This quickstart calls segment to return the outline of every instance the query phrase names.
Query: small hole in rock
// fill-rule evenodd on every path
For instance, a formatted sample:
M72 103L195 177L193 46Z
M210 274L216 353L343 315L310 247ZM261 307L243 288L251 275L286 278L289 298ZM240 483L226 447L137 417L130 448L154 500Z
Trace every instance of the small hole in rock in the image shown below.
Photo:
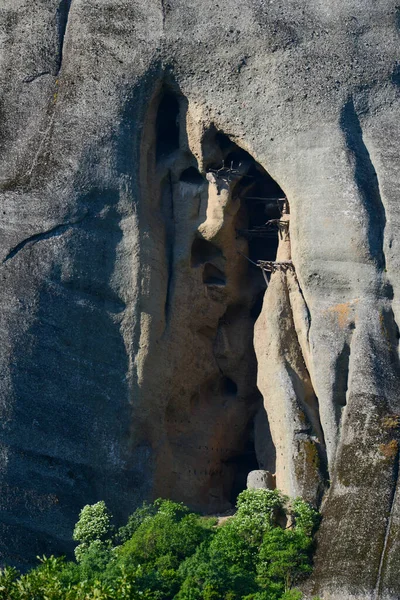
M208 241L200 238L196 238L192 244L191 257L191 266L196 267L218 257L220 257L222 254L221 250Z
M231 379L227 377L224 377L222 381L222 390L224 394L231 396L236 396L238 391L238 387L236 383Z
M163 96L159 105L156 122L156 137L157 141L156 150L156 156L157 160L165 157L172 153L179 148L179 103L176 97L171 93L167 92Z
M211 285L224 286L226 283L226 279L224 273L212 264L210 263L206 263L203 273L203 283L207 285Z
M180 177L180 181L190 184L195 185L202 185L205 181L203 177L197 169L193 167L191 167L183 171L183 172Z

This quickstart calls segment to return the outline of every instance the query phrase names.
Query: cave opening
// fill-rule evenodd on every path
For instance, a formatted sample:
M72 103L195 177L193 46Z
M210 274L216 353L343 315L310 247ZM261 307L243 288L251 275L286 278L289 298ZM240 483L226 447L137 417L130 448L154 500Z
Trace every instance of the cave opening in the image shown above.
M253 344L254 326L261 312L266 288L266 281L262 271L257 265L257 261L276 261L280 234L279 227L285 194L278 184L256 160L221 131L212 128L205 136L203 147L204 169L215 177L223 179L225 190L227 181L231 205L239 207L233 219L229 221L230 234L226 229L221 237L205 239L197 234L191 246L191 268L202 268L202 281L204 285L226 289L226 295L232 293L232 270L241 271L241 277L235 281L235 303L227 305L225 312L219 321L216 333L211 328L201 329L201 334L212 341L214 357L220 371L215 384L207 389L207 404L211 413L220 403L224 408L226 424L230 429L231 446L227 455L216 458L216 470L224 497L222 500L234 507L239 494L247 488L249 472L262 470L266 477L260 476L267 486L274 487L276 452L272 439L267 415L263 405L263 398L257 387L257 371L258 367ZM204 180L197 170L190 168L180 174L181 182L197 184ZM232 251L232 244L238 249L237 258ZM244 254L248 260L244 263L238 254ZM223 245L230 243L229 249Z
M159 103L156 120L156 157L157 161L166 158L180 148L180 132L179 123L180 107L178 99L176 95L169 91L164 91Z
M255 161L248 153L234 144L225 136L219 136L220 147L225 150L224 163L227 167L241 172L241 176L232 190L232 198L241 202L235 221L236 239L245 238L247 242L247 255L248 259L247 284L251 290L252 298L248 317L248 326L251 330L251 339L253 340L254 326L261 312L266 288L265 274L255 264L258 260L269 261L276 261L279 242L279 222L281 217L285 195L282 189L260 164ZM255 414L244 432L241 451L231 457L227 462L233 472L233 477L229 497L229 501L234 505L238 496L247 486L247 480L249 473L255 470L266 470L270 475L267 481L274 482L276 454L269 427L268 417L263 406L262 396L257 387L257 361L253 346L247 356L249 361L254 361L254 383L255 391L251 397L247 399L248 405L252 407ZM259 449L267 449L266 453ZM254 426L257 417L257 427Z
M236 196L241 199L241 209L238 217L237 232L248 239L249 258L256 262L257 260L274 261L276 257L279 240L277 224L273 223L266 227L268 222L279 220L281 216L282 204L285 195L281 188L261 166L254 162L246 176L239 182L235 192Z
M253 344L254 326L261 312L267 283L262 271L257 265L257 261L276 261L280 232L279 227L285 195L282 189L268 173L249 153L242 149L223 133L213 130L206 138L206 170L230 182L229 189L232 205L240 205L232 224L233 229L231 241L248 259L240 280L235 283L239 289L247 290L243 294L243 302L228 306L219 323L214 349L220 371L220 384L219 391L226 406L232 406L232 402L242 403L236 414L235 421L229 425L236 428L237 436L229 454L222 462L221 477L226 500L234 507L239 494L247 488L249 474L253 471L265 471L265 477L260 479L274 488L276 452L272 439L267 415L263 405L263 398L257 387L257 371L258 367ZM205 285L230 287L232 269L227 263L222 274L220 258L225 260L226 250L217 245L214 240L194 239L191 250L191 266L203 266L203 281ZM248 363L245 370L234 354L236 347L238 352L242 352L242 361ZM240 270L243 266L240 257L231 259ZM232 343L233 336L242 336L242 343ZM246 372L247 382L243 383L243 372ZM243 404L247 412L243 413ZM227 255L231 255L231 248Z
M254 422L251 421L245 433L243 447L242 451L226 460L226 466L231 469L233 473L232 482L230 488L228 501L235 507L238 495L247 488L247 479L250 472L259 469L259 462L256 454L254 438Z
M166 418L170 456L165 455L165 463L170 469L170 495L206 512L224 510L235 504L238 495L246 489L249 472L262 469L274 474L275 452L266 416L266 423L256 424L256 416L263 408L263 399L257 388L257 363L253 343L254 325L261 312L266 286L261 269L254 265L258 260L275 260L279 241L278 226L266 227L266 223L281 216L280 199L284 197L282 190L258 162L223 133L213 129L206 137L200 157L190 154L184 130L184 103L181 96L164 87L156 99L158 103L152 115L156 132L153 170L158 177L161 219L154 221L154 227L160 224L160 245L163 249L166 281L165 320L170 325L162 334L172 349L184 347L185 352L177 353L176 362L184 365L181 371L175 370L174 356L165 359L171 362L171 387L165 386L168 396ZM220 194L210 189L209 170L220 170L221 166L235 172L229 186L221 185L220 189L228 189L227 209L219 210L226 193ZM160 490L165 470L160 468ZM192 209L201 202L201 212ZM251 262L240 256L239 249ZM201 200L199 188L204 185Z

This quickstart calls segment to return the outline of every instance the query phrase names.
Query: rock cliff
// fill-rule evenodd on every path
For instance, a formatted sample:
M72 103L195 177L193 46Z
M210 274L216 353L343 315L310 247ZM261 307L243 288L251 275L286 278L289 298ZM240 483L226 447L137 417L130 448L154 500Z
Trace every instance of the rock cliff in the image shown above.
M400 410L399 324L400 320L399 101L400 87L399 45L400 9L393 0L240 0L39 0L3 0L0 11L0 149L1 373L0 550L3 561L26 565L38 554L70 550L71 529L83 504L104 499L117 516L124 517L143 499L162 495L181 500L206 512L228 509L252 470L265 470L280 489L321 505L324 517L318 540L316 568L309 588L330 600L387 600L399 597L400 500L398 493Z

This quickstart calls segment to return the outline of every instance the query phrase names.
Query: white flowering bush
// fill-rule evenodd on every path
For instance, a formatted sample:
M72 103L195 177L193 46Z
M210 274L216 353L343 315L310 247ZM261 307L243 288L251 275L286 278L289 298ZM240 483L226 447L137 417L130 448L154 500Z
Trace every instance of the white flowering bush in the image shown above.
M104 500L92 505L87 505L81 510L79 518L73 533L73 539L81 543L75 549L75 556L77 561L81 562L84 557L89 551L100 550L103 548L109 547L111 543L110 539L113 532L112 517L106 506Z
M279 514L283 514L285 503L288 499L277 490L253 489L243 491L238 497L237 502L237 510L234 521L235 527L240 534L245 538L248 543L258 545L261 541L265 532L276 524Z

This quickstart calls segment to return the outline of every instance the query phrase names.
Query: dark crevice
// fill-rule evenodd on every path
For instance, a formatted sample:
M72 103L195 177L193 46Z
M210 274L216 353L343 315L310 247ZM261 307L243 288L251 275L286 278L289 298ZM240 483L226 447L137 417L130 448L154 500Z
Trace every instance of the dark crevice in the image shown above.
M193 167L191 167L183 171L183 172L180 177L180 181L197 186L202 185L205 183L205 179L197 169Z
M395 68L393 70L391 75L391 79L392 83L398 87L400 87L400 66L398 63Z
M355 181L359 190L368 218L368 241L371 254L377 261L379 267L383 270L386 266L386 262L384 252L384 231L386 223L386 218L384 205L381 197L377 175L368 150L363 138L363 133L358 115L351 97L342 109L340 124L343 131L348 149L353 158L354 164L354 173Z
M196 238L192 244L191 255L191 266L194 267L200 266L200 265L222 256L222 253L220 249L210 242L202 238Z
M266 231L257 231L270 220L279 219L281 215L281 205L279 199L284 197L284 192L262 167L254 163L248 171L248 175L240 180L233 191L234 197L239 198L241 202L241 207L237 217L236 227L238 234L247 238L249 249L249 258L254 261L261 260L275 260L279 241L277 227L271 227ZM261 272L258 279L262 279Z
M166 248L167 266L167 288L165 302L165 319L167 324L168 322L171 299L174 270L174 254L175 232L175 218L174 209L173 186L171 171L169 171L168 176L164 184L162 195L162 211L164 216L166 233L165 234L166 240L165 244Z
M43 71L26 77L23 79L23 83L30 83L41 77L46 75L50 75L50 72L48 71Z
M224 273L219 269L210 263L206 263L204 268L203 275L203 283L207 285L211 285L224 286L226 285L226 278Z
M382 314L382 326L384 327L385 339L389 341L390 345L390 351L389 358L392 370L396 374L396 378L400 378L400 368L399 345L399 336L400 338L399 328L396 321L393 309L391 307L387 310L384 310Z
M166 158L179 149L179 140L180 136L179 121L180 106L177 97L172 93L168 91L164 91L159 105L156 120L156 159L159 160Z
M349 374L350 352L350 344L346 342L344 345L342 350L336 360L335 371L336 377L333 386L333 394L336 416L337 425L339 425L341 418L343 408L347 405L347 395Z
M215 134L215 144L219 147L223 154L227 154L228 152L234 148L237 148L236 144L226 135L223 132L219 131Z
M254 322L256 321L261 313L265 294L264 290L261 290L255 297L255 299L251 308L250 315Z
M237 346L230 347L229 338L237 345L237 337L234 332L243 332L243 326L253 327L254 322L251 320L249 307L241 303L227 305L225 313L220 317L217 331L213 345L213 355L220 372L217 394L221 394L226 413L229 414L233 406L238 406L237 420L230 423L230 429L236 428L238 433L234 447L230 451L226 459L222 461L222 477L227 501L234 505L238 494L246 488L248 475L251 471L260 469L255 447L254 418L262 403L262 398L256 386L256 359L252 342L252 336L246 339L244 348L239 344L238 348L245 352L248 362L245 378L239 366L235 355ZM244 406L246 407L246 416L242 417Z
M261 394L260 395L260 407L255 415L254 424L255 447L258 464L260 469L268 471L272 474L276 474L276 449L272 438L268 416L268 415L263 404Z
M233 478L231 486L229 500L232 505L235 505L238 496L247 486L247 479L248 475L251 471L259 469L255 448L254 439L254 422L251 422L244 433L242 445L242 449L235 455L226 460L225 464L232 473L233 471Z
M2 262L5 263L13 258L23 249L29 244L33 245L40 241L50 239L61 235L71 228L81 223L88 215L87 214L82 217L79 220L63 224L58 225L54 227L47 231L34 234L25 239L19 243L13 248L9 252Z
M238 148L234 149L231 148L227 158L235 163L245 165L245 174L234 187L232 194L234 199L240 199L240 208L236 216L236 221L235 225L237 237L245 237L248 245L247 255L250 261L267 260L275 261L279 242L279 235L278 228L274 226L266 229L265 226L268 221L281 218L281 205L279 198L285 197L284 192L268 173L246 153ZM249 262L248 267L248 285L252 290L253 300L250 315L253 325L261 313L266 287L266 283L261 269Z
M221 380L222 387L222 391L224 395L232 396L236 396L238 391L238 387L236 383L231 379L228 377L223 377L222 382Z
M168 15L172 9L170 2L169 2L166 0L161 0L162 20L163 27L164 29L166 19Z
M60 0L59 6L57 10L57 15L56 17L59 43L58 52L57 71L60 72L63 58L65 37L68 23L72 0Z

